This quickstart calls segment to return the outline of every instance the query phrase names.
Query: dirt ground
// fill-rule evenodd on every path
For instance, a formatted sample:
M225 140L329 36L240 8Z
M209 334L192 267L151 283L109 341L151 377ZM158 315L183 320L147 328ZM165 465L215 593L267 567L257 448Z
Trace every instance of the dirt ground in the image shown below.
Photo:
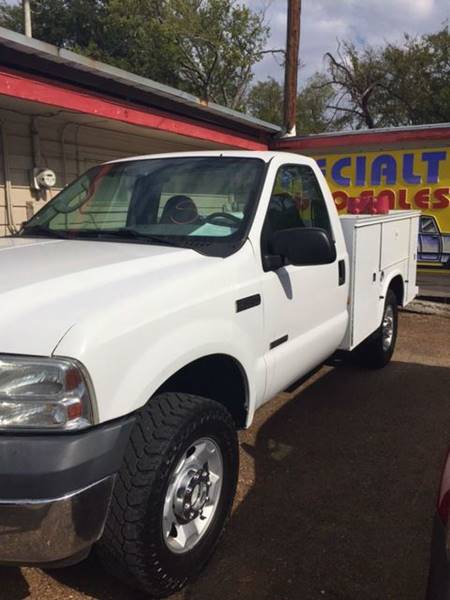
M350 367L325 367L293 395L283 394L260 410L252 428L241 435L241 470L238 494L232 517L222 542L204 574L186 590L176 596L175 600L423 600L427 574L430 536L440 469L450 438L450 318L402 313L399 340L393 361L385 370L373 372ZM80 600L139 600L143 597L107 576L91 556L80 565L47 573L37 569L0 568L0 600Z

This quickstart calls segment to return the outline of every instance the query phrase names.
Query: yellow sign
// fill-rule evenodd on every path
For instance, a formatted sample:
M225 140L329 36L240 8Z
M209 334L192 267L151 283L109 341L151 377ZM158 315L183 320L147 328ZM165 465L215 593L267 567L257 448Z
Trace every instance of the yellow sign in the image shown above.
M422 211L421 228L419 239L419 260L450 265L450 147L433 147L420 149L408 149L387 151L346 153L321 155L315 157L329 184L337 207L340 212L347 212L348 197L371 197L388 196L391 209L416 209Z
M418 209L423 213L435 216L442 230L450 233L450 148L430 148L418 150L414 149L383 152L366 152L317 156L316 159L329 183L338 211L346 211L348 198L352 196L370 195L375 196L388 195L392 208L401 209Z

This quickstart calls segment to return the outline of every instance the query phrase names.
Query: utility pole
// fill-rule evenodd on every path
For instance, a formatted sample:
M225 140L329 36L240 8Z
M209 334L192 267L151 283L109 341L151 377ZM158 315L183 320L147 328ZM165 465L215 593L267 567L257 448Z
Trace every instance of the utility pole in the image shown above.
M31 9L30 4L30 0L22 0L23 9L24 23L24 28L25 34L26 36L31 38L32 36Z
M296 116L298 69L298 63L300 36L301 10L301 0L288 0L287 30L286 49L285 71L284 92L284 136L296 136Z

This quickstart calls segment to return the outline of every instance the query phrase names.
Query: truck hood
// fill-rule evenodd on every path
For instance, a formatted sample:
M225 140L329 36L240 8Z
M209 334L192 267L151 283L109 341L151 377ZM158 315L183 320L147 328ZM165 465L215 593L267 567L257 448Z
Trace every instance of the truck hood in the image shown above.
M206 257L192 250L154 245L76 240L33 239L29 238L0 238L0 353L40 355L51 355L66 332L88 314L90 318L105 305L134 292L139 294L143 288L161 287L168 278L184 277L188 273L222 259Z

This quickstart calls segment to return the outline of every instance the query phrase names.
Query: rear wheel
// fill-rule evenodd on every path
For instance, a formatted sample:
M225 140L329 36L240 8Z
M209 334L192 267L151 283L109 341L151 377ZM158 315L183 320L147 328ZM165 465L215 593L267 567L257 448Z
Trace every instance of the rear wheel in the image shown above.
M397 337L398 325L398 316L397 299L395 294L390 288L387 293L384 308L382 322L377 331L353 351L353 353L357 363L363 366L374 369L383 367L389 363L394 352Z
M118 575L128 583L156 597L165 597L180 589L200 572L214 550L230 511L235 493L238 473L238 449L235 425L228 411L217 402L188 394L165 393L154 398L139 413L116 484L104 534L98 545L98 550L104 566L114 575Z

